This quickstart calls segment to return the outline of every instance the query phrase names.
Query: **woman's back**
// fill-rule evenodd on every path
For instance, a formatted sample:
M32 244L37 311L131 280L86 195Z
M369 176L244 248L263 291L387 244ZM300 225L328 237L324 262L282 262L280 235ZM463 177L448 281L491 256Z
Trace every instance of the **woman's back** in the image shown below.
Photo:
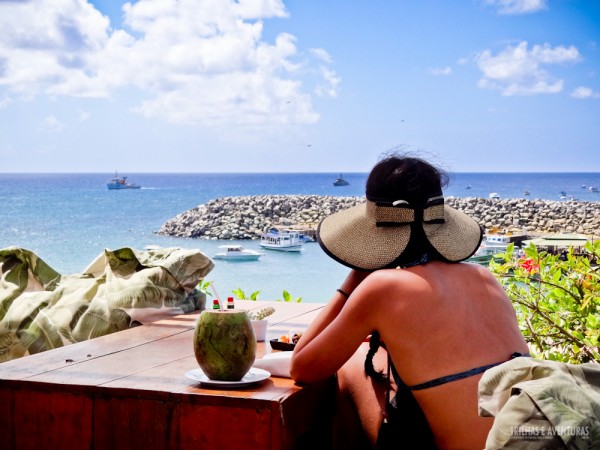
M374 272L364 282L375 285L378 293L376 321L380 323L378 330L390 354L399 376L406 385L411 386L491 364L507 361L514 352L527 353L528 348L518 328L514 310L503 289L487 269L479 265L464 263L454 264L439 262L430 263L400 270L392 269ZM478 417L477 400L477 385L481 373L458 380L413 392L429 421L440 447L459 448L482 448L492 419Z
M364 203L332 214L321 221L317 230L318 244L333 259L352 269L326 306L307 330L295 348L290 371L298 383L310 383L337 374L340 411L347 411L340 429L340 444L356 445L357 440L348 435L348 422L354 420L360 424L363 437L372 445L387 434L388 427L382 430L381 404L385 402L383 385L364 375L377 379L376 370L385 367L387 353L378 350L382 339L404 386L437 381L420 390L412 389L426 416L441 448L483 448L491 420L478 417L477 383L485 367L507 361L514 352L527 353L527 346L519 331L514 310L501 286L487 269L477 265L462 263L477 251L483 235L482 227L472 217L446 204L442 189L448 180L447 174L426 161L412 156L392 154L378 161L367 178ZM363 341L369 334L371 338L367 349Z

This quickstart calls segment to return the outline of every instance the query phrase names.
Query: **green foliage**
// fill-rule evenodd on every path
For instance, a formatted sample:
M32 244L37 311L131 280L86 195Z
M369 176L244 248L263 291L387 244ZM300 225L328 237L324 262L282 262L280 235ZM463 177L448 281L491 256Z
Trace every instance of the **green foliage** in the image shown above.
M232 292L236 297L237 299L242 300L249 300L256 301L261 291L256 291L252 293L248 298L245 293L241 288L237 288L237 289L232 291Z
M212 297L213 295L211 288L211 287L213 283L212 281L206 281L202 280L197 286L196 289L197 289L202 292L206 295Z
M256 301L261 291L254 291L248 298L243 289L239 288L232 291L235 297L240 300L251 300ZM303 300L301 297L293 298L291 294L287 290L283 290L282 296L284 302L293 302L299 303ZM282 301L280 298L275 301Z
M533 355L545 359L576 364L600 360L599 338L600 334L600 277L598 263L600 259L600 241L586 244L583 254L575 254L572 248L564 255L554 255L537 249L532 243L525 250L525 256L516 257L512 243L501 258L490 262L489 268L503 285L515 308L520 328L528 343Z
M293 298L290 293L286 290L283 290L283 294L282 292L284 302L294 302L299 303L303 300L302 299L301 297ZM282 301L278 299L277 301Z

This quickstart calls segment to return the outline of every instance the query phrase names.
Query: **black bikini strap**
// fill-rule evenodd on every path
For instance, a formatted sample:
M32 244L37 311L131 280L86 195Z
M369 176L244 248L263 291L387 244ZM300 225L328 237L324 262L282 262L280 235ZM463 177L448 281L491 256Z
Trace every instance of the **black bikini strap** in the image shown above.
M430 381L410 386L402 383L401 387L410 390L421 390L441 385L450 382L470 377L477 374L482 373L491 368L499 365L506 361L503 361L475 368L462 372L437 378ZM523 354L519 352L511 353L510 359L513 359L517 357L529 357L529 354ZM400 387L400 380L396 382Z
M462 372L456 374L440 377L430 381L410 386L406 386L411 390L420 390L429 388L437 386L454 381L470 377L477 374L481 373L492 367L496 366L501 363L494 363L491 364L475 368Z

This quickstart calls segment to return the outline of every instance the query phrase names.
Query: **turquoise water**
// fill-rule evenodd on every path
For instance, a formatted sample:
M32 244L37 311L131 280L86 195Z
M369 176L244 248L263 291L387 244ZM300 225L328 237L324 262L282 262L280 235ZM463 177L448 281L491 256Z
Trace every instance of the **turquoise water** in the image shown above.
M224 242L166 237L155 234L164 222L180 213L212 199L227 196L277 194L363 196L366 173L343 174L351 185L337 188L332 184L339 173L279 174L128 174L128 180L142 186L139 190L108 191L105 184L114 174L0 174L0 247L19 246L34 251L57 271L67 274L81 272L104 248L113 249L128 246L142 250L146 245L173 246L199 250L211 257ZM225 296L239 287L247 293L261 291L259 298L267 300L281 298L284 289L305 302L324 302L343 280L347 269L334 262L321 251L317 243L307 244L301 255L268 251L258 262L238 262L216 261L216 267L206 278L213 281L220 295ZM561 190L583 201L600 201L600 193L589 192L588 186L600 187L600 173L552 174L469 174L452 174L450 184L444 194L460 197L487 197L490 192L496 192L503 198L521 198L558 200ZM259 250L258 241L242 241L241 245ZM531 193L527 197L523 194L526 190Z

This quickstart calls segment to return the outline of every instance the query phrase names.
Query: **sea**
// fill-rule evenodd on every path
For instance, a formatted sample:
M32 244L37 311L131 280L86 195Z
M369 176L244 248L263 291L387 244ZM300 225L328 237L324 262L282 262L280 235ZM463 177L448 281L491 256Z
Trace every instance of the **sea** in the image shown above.
M183 212L217 198L235 196L289 194L298 195L363 196L367 173L344 173L348 186L332 186L340 173L127 173L128 181L142 187L134 190L108 190L106 184L114 175L107 173L0 174L0 249L15 246L31 250L61 274L77 274L106 249L129 247L140 250L153 246L194 249L212 257L225 242L219 241L163 236L156 233L166 221ZM267 250L259 261L235 262L215 260L215 267L204 279L212 282L219 296L225 298L240 288L248 296L258 291L257 298L263 300L283 300L285 290L292 299L304 302L326 302L348 273L348 269L327 257L317 243L307 243L301 253L285 253ZM452 173L444 195L458 197L487 197L494 192L502 198L516 198L564 201L571 200L600 202L600 194L589 189L600 186L600 173ZM259 240L235 241L250 249L260 250Z

